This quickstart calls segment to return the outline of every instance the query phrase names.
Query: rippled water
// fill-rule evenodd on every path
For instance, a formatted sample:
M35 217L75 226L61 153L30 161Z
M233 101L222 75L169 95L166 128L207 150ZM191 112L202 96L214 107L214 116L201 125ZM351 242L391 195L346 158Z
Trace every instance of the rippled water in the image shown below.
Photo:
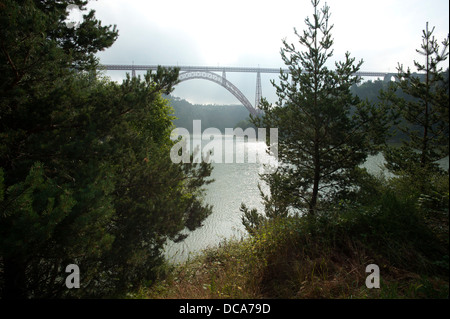
M261 182L258 174L261 170L261 164L255 163L246 163L213 164L212 178L216 180L206 187L206 191L205 202L213 206L213 213L203 222L203 226L189 234L188 238L181 243L169 243L166 250L166 255L171 261L176 262L184 261L190 256L210 246L214 246L220 243L223 239L236 238L240 238L247 235L244 227L241 221L241 213L239 209L243 201L249 208L257 208L260 212L263 207L257 183ZM375 156L370 156L364 165L371 174L389 174L383 171L384 157L379 154ZM249 150L258 150L264 153L265 145L263 142L248 142L247 140L246 145ZM448 169L448 158L440 163L443 167ZM267 186L262 185L263 191L268 191ZM234 143L244 143L244 140L238 140ZM203 147L207 142L203 141ZM229 135L224 138L230 138Z
M247 163L247 155L244 163L213 163L213 170L211 176L215 181L205 187L206 191L205 202L213 206L213 212L203 223L202 227L190 233L189 237L181 243L176 244L170 243L167 248L167 256L174 261L181 261L186 259L190 254L195 253L209 246L213 246L219 244L224 239L233 237L240 238L247 235L245 229L241 222L241 213L239 209L243 201L248 207L262 209L262 205L258 185L260 181L259 174L263 166L258 163ZM249 142L245 142L247 150L253 151L257 151L264 157L270 156L264 153L265 145L263 142ZM236 139L235 143L244 143L244 141ZM232 136L225 136L226 140L232 138ZM263 191L267 191L267 187L262 186ZM201 143L204 147L205 142Z

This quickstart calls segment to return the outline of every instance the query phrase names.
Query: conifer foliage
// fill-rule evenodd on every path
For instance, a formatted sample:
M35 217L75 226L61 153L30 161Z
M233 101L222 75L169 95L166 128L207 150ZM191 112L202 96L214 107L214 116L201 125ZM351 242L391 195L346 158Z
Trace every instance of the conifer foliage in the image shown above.
M82 22L76 29L66 24L69 5L77 5L85 13L87 1L73 0L56 1L2 0L0 6L0 287L2 298L106 297L121 294L145 281L154 280L163 261L162 249L168 239L179 241L186 237L180 232L185 229L194 230L210 214L211 208L201 203L202 188L211 172L211 167L206 164L187 165L173 164L170 159L172 120L172 111L162 94L170 93L177 82L178 70L159 69L142 77L128 78L121 84L111 82L97 73L98 63L95 53L111 46L119 35L115 26L102 26L92 11L85 14ZM80 271L80 289L66 287L66 266L76 264Z
M391 87L382 94L384 103L390 103L403 120L398 127L406 138L403 142L401 147L387 148L385 154L388 168L395 173L405 172L406 174L426 177L429 173L441 170L435 162L449 155L449 101L448 82L446 85L442 64L448 57L449 40L447 36L440 45L433 35L434 29L429 30L428 23L423 31L421 48L415 51L423 58L423 62L413 61L418 73L412 73L410 69L406 70L402 64L398 64L398 73L396 81ZM402 96L394 93L403 92Z
M279 99L276 105L271 105L263 99L262 106L265 112L264 117L252 119L258 127L278 128L278 157L280 164L276 173L263 176L270 188L270 196L264 195L266 216L283 216L292 212L314 214L330 200L343 193L351 190L359 173L358 165L363 163L371 152L376 151L376 145L384 142L387 122L387 113L365 101L361 101L351 93L350 88L361 80L355 74L360 68L363 62L356 62L347 51L343 61L331 64L333 40L331 33L333 27L330 22L330 9L326 4L320 9L318 0L313 0L314 15L305 19L306 28L302 33L294 29L299 45L283 40L281 56L290 73L281 72L279 85L272 81ZM249 216L254 215L244 206L241 210Z

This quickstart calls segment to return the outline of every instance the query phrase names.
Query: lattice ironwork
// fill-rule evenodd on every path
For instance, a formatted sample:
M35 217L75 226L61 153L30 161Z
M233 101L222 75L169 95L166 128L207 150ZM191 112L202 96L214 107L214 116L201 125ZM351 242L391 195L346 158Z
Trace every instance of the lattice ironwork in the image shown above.
M228 67L190 66L163 66L167 68L179 68L181 72L179 76L180 82L192 79L205 79L216 83L224 87L230 92L248 109L251 114L257 114L262 111L258 108L262 97L261 78L261 73L289 73L289 69L271 68L247 67ZM256 87L255 102L254 107L241 91L236 86L226 79L226 72L240 72L257 73ZM136 71L157 70L158 65L133 65L100 65L98 69L110 70L132 71L132 76L136 76ZM390 81L392 74L384 72L356 72L354 75L362 77L381 77ZM221 75L212 72L222 72L222 77Z
M258 109L261 101L262 95L261 79L261 75L259 71L257 73L256 87L255 102L254 106L257 110Z
M202 71L186 71L188 72L183 72L179 74L179 81L181 82L194 79L202 79L211 81L220 85L226 89L236 97L247 109L251 114L256 115L258 114L258 110L253 107L252 105L242 92L233 84L224 77L212 72Z

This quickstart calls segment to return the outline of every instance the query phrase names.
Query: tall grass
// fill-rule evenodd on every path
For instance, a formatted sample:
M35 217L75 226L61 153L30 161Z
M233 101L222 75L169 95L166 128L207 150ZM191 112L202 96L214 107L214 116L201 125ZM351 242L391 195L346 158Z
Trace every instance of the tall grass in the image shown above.
M287 217L268 220L253 232L252 236L243 240L224 241L219 247L207 249L198 257L176 268L164 280L149 288L145 288L133 297L148 298L383 298L448 298L449 253L448 238L448 206L445 202L445 195L448 202L448 183L440 179L433 193L409 195L398 190L404 188L408 181L398 179L371 194L377 194L369 200L351 204L344 202L337 203L313 217ZM376 264L380 267L381 289L368 289L364 283L368 274L364 271L369 264Z

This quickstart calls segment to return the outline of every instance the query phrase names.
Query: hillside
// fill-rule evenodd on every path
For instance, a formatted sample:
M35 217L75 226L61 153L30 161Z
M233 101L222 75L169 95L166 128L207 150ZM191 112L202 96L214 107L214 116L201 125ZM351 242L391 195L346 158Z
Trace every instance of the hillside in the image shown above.
M244 121L249 117L249 113L243 105L194 105L183 99L171 96L165 97L170 100L170 104L174 109L176 118L173 122L175 126L185 128L192 133L193 120L201 120L202 131L207 128L212 127L217 128L224 132L225 128L234 128L239 122Z

